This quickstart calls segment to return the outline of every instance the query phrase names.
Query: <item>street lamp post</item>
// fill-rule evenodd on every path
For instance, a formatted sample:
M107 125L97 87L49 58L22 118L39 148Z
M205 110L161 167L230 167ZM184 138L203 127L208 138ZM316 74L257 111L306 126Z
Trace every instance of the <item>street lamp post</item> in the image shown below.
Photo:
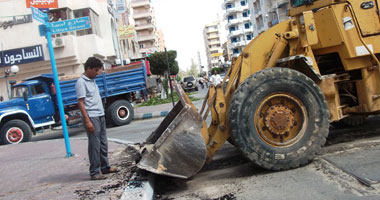
M7 91L8 99L10 99L9 84L8 77L12 77L16 75L17 72L19 72L19 67L16 65L12 65L10 69L8 68L4 69L4 73L5 75L1 77L0 78L5 78L6 82L6 87Z

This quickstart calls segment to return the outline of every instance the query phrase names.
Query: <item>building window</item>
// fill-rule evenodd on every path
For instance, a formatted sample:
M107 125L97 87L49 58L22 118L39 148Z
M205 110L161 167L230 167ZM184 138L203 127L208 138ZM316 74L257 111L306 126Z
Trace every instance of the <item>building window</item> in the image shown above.
M99 21L99 17L93 10L89 8L85 8L85 9L74 10L74 18L77 18L89 16L91 25L91 28L85 30L81 30L77 31L77 36L81 36L85 35L94 34L100 36Z
M247 40L249 40L249 41L253 39L253 35L251 34L247 35L246 36Z
M230 33L236 30L235 26L230 27L230 31L229 29Z
M240 53L239 52L239 49L233 49L233 53L236 54Z
M245 6L246 5L246 1L241 1L240 4L241 2L241 6Z
M140 49L141 49L145 48L145 44L139 44Z
M229 15L231 16L228 16L228 21L232 20L233 19L234 19L233 15Z
M249 29L251 25L249 24L251 23L245 23L244 25L245 29Z
M228 9L232 8L232 5L231 4L227 4L226 7Z
M248 13L246 12L244 12L242 13L243 17L248 17Z

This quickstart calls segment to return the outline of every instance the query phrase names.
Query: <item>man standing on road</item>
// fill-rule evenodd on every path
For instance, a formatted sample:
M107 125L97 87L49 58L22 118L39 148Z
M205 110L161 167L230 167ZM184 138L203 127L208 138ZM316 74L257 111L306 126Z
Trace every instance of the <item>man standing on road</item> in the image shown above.
M214 74L212 75L210 79L212 85L213 84L215 86L216 86L222 82L222 80L219 74L218 75L216 70L214 70Z
M108 159L108 145L106 133L106 127L105 123L104 110L98 87L95 81L95 78L100 70L103 68L103 63L98 59L94 57L89 57L84 66L85 71L78 80L75 87L78 101L78 106L81 112L84 125L86 129L88 140L88 153L90 165L90 175L92 180L100 180L108 178L100 173L104 174L114 173L118 171L117 169L110 167Z

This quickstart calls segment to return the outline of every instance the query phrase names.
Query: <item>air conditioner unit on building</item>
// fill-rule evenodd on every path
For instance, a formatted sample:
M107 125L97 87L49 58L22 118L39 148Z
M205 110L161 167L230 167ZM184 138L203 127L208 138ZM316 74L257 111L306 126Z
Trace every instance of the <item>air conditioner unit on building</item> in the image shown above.
M59 37L55 38L54 38L52 42L53 44L53 48L57 48L66 46L65 45L65 42L63 38Z

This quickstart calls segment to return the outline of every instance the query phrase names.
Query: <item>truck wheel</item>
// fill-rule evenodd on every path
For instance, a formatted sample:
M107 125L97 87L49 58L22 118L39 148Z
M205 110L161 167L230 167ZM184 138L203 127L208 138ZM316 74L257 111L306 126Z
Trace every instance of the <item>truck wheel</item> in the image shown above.
M15 144L23 142L27 142L31 140L32 134L32 132L30 126L25 122L21 120L12 120L5 123L0 130L1 135L0 139L0 143L3 144Z
M316 153L320 151L321 147L325 144L329 126L329 112L327 103L323 94L317 85L309 78L303 74L291 69L283 68L271 68L259 72L246 79L238 88L234 94L229 107L229 112L228 120L232 138L235 144L243 153L246 157L261 167L272 170L285 170L299 167L307 164L314 158Z
M350 127L360 126L364 124L366 122L367 116L359 115L353 115L342 119L336 122L333 122L332 125L339 128Z
M132 105L127 101L125 100L118 100L114 102L107 108L106 115L106 117L113 123L118 126L129 124L132 121L134 113Z

